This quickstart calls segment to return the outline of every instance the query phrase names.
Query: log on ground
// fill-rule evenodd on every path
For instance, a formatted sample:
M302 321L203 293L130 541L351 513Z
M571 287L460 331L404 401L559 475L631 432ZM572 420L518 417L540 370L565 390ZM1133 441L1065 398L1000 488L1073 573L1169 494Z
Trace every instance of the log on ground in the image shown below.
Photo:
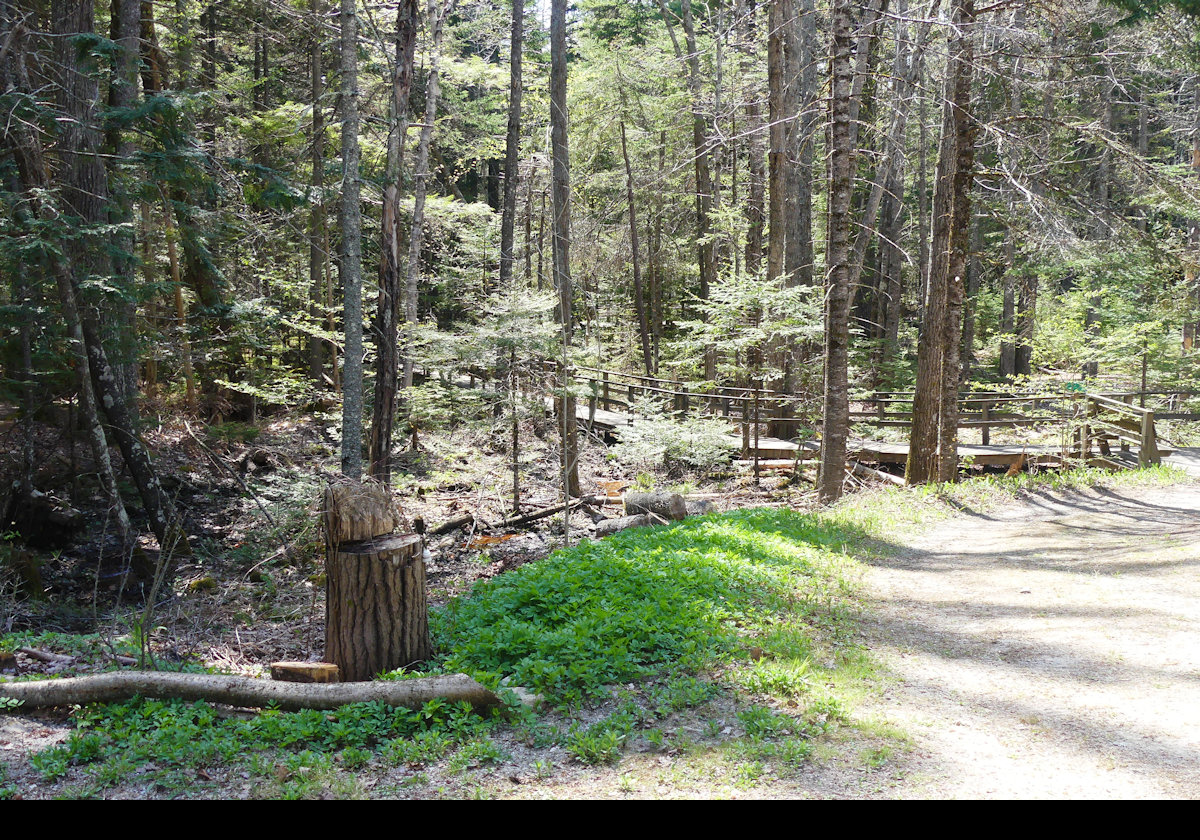
M285 711L309 709L331 710L350 703L379 702L389 706L417 709L434 698L456 702L466 701L479 710L499 705L496 695L464 674L457 674L390 682L354 682L319 684L279 682L223 675L122 671L74 678L24 682L0 682L0 698L20 701L21 705L9 711L95 703L121 702L136 697L208 702L248 708L260 708L271 705Z

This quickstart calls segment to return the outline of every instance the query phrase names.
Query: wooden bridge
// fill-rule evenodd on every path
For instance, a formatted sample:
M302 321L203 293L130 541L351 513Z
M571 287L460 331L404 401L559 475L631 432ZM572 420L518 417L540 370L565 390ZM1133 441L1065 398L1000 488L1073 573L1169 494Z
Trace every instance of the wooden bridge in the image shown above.
M1017 471L1026 466L1063 466L1082 463L1114 469L1158 465L1174 451L1158 437L1158 419L1200 419L1200 412L1181 411L1192 392L1141 391L1102 394L1068 389L1061 391L964 393L959 400L959 463ZM726 419L732 427L730 437L746 459L753 459L758 467L779 469L820 456L817 441L797 441L797 431L818 428L815 402L763 388L726 386L639 375L589 367L575 368L575 381L590 396L577 404L578 421L604 434L636 423L638 407L650 402L658 410L681 415L698 413ZM875 465L905 465L908 455L907 430L911 425L913 392L875 392L852 401L851 420L855 430L848 445L848 460Z

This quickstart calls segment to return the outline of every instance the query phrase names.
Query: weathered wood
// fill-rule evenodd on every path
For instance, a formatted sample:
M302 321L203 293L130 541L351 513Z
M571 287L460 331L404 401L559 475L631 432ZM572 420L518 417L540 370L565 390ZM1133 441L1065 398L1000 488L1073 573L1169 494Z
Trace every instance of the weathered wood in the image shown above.
M343 679L349 682L371 679L377 674L424 661L430 654L422 538L414 534L388 536L340 545L327 557L327 607L325 659L339 666Z
M0 682L0 697L20 701L22 705L12 711L80 704L121 702L136 697L210 702L250 708L273 706L285 711L308 709L331 710L350 703L377 702L390 706L416 709L433 699L444 699L454 703L465 701L480 710L500 704L496 695L464 674L457 674L399 681L308 684L269 681L234 676L161 672L121 671L75 678L12 683Z
M342 482L328 485L324 492L322 509L328 544L334 546L343 543L357 542L393 532L402 522L387 486L373 481L358 482Z
M333 683L340 682L340 672L338 666L331 663L321 662L282 661L271 663L270 667L272 680L299 683Z
M465 514L448 520L429 530L429 534L433 536L444 534L449 532L472 524L475 520L474 514Z
M871 468L856 461L852 461L848 467L849 471L854 475L861 478L871 478L879 480L899 486L904 486L904 480L897 476L878 470Z
M595 524L594 538L600 539L630 528L645 527L652 524L650 518L644 514L627 516L604 520Z
M681 520L687 517L686 503L680 494L657 491L648 493L640 492L626 492L623 497L624 509L627 515L642 513L652 513L669 520Z

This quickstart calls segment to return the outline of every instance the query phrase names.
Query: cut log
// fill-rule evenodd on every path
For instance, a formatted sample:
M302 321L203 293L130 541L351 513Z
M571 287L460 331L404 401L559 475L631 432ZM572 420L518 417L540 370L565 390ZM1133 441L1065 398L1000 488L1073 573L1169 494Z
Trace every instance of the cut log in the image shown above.
M594 538L600 539L630 528L645 527L651 524L649 517L643 514L603 520L595 525Z
M371 679L377 674L424 661L430 653L422 538L414 534L390 536L338 545L327 560L327 604L325 660L337 665L344 680L354 682Z
M259 708L271 705L285 711L308 709L331 710L350 703L379 702L389 706L417 709L429 701L441 698L454 703L466 701L478 710L493 707L499 704L497 696L464 674L385 682L350 682L331 684L303 684L218 675L153 672L123 671L76 678L12 683L0 682L0 697L21 701L22 705L13 711L80 704L119 702L136 697L204 701L240 707Z
M272 680L299 683L335 683L340 681L339 669L337 665L323 662L282 661L273 663L270 667Z
M322 511L328 544L335 546L344 543L362 541L393 532L402 522L389 490L385 485L370 481L365 481L360 484L349 482L332 484L326 487L323 498Z
M680 494L659 492L626 492L623 496L625 515L632 515L640 513L652 513L668 520L681 520L687 517L686 503Z

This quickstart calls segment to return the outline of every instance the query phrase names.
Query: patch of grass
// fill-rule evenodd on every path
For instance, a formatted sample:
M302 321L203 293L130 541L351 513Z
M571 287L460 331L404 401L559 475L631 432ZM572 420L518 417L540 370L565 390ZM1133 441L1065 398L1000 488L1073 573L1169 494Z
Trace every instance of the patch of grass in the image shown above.
M695 674L710 663L729 656L740 644L739 627L759 627L768 616L797 609L807 613L826 612L851 595L854 562L841 549L865 537L848 524L831 524L819 517L783 510L745 510L659 528L634 529L597 543L586 542L500 577L476 585L470 597L454 601L432 619L440 647L452 651L443 664L445 670L485 671L531 687L565 707L605 696L609 685L645 681L669 672Z
M456 742L477 736L491 725L491 719L478 716L468 705L435 700L416 710L390 708L379 703L352 704L331 712L309 711L286 713L268 710L248 720L221 717L210 705L197 702L140 700L85 709L76 715L79 727L64 744L32 756L31 763L48 781L62 777L71 766L121 761L122 768L154 765L164 771L222 765L245 765L266 754L278 751L328 757L340 751L343 764L359 766L369 760L373 746L392 741L387 757L394 763L408 763L423 756L441 756ZM97 776L112 783L118 780L115 769L103 769ZM418 747L397 748L395 739L405 738ZM293 786L280 794L304 792Z

